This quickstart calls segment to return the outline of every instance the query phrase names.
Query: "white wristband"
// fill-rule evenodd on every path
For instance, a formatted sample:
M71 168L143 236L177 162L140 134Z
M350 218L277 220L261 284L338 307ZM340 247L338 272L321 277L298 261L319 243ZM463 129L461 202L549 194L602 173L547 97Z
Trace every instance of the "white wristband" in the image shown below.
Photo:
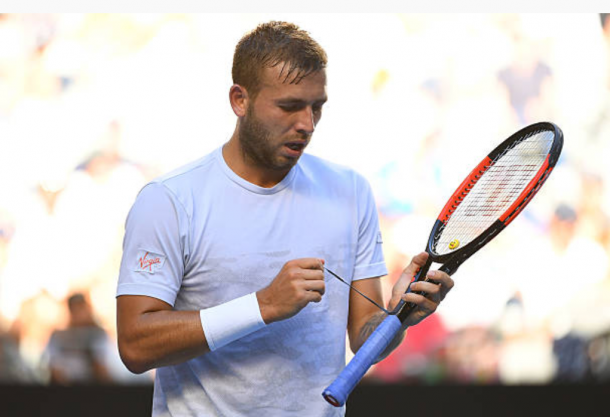
M266 325L262 318L257 298L256 293L252 293L211 308L200 310L200 317L204 333L209 347L211 351L217 350L223 346L230 343L259 329Z

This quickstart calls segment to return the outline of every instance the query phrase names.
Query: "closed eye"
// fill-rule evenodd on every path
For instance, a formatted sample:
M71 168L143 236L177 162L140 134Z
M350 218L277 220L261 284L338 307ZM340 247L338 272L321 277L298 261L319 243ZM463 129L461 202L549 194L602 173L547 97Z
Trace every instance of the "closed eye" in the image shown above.
M304 106L302 105L291 104L289 105L280 105L279 107L284 111L289 113L294 112L301 110Z
M307 102L297 101L290 101L288 102L280 102L277 104L280 109L287 113L292 113L297 112L302 110L309 105ZM323 105L326 101L326 99L322 101L318 101L312 104L312 111L317 114L321 113Z

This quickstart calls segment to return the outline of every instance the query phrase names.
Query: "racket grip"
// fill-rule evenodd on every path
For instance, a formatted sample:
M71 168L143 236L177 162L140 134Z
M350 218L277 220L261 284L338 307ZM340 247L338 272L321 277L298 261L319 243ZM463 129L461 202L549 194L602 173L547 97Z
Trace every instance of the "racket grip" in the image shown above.
M322 394L326 401L336 407L340 407L344 405L349 395L367 371L395 337L401 327L401 321L394 315L389 315L384 320L369 337L356 354L331 385L326 388Z

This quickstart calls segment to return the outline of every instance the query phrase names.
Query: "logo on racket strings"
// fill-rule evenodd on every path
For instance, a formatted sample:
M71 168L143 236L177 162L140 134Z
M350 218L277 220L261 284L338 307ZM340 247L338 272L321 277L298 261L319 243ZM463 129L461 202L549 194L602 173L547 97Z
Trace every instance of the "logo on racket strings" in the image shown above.
M459 240L457 239L455 239L451 241L448 246L450 250L453 250L458 248L460 244Z

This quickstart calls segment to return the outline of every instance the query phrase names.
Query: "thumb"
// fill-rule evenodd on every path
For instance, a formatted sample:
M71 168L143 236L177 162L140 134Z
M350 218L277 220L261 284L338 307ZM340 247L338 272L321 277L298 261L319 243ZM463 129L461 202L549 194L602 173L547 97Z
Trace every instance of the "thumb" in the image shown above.
M404 269L403 274L411 279L417 272L426 262L428 258L429 254L426 252L422 252L412 258L408 266Z
M407 290L410 284L417 272L426 262L429 256L427 252L422 252L412 258L409 264L403 271L400 278L396 283L393 288L392 293L392 299L390 302L390 306L395 306L399 301L401 297Z

